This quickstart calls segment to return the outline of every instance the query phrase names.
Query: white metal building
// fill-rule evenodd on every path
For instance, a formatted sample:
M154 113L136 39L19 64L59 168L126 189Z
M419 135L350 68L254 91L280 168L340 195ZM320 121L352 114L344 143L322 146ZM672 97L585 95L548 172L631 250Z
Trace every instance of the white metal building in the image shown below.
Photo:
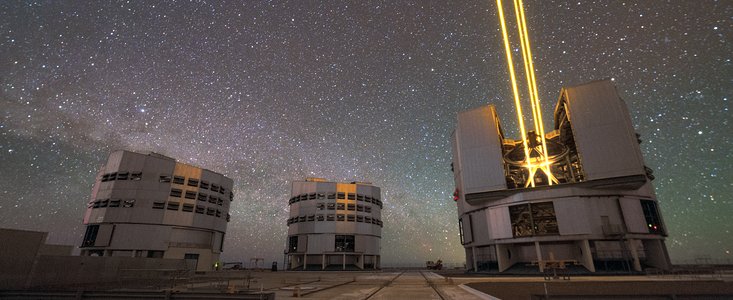
M126 151L114 151L98 174L83 222L87 227L81 246L81 255L139 257L185 259L198 271L213 270L222 251L227 224L230 218L229 210L233 195L232 189L233 181L219 173L177 162L172 158L154 153L144 154Z
M308 178L304 181L293 182L289 203L290 209L290 217L287 221L288 227L288 236L286 253L288 261L287 270L359 270L380 268L381 230L383 224L381 218L382 201L380 188L367 183L358 182L346 183L328 182L319 178Z
M664 240L667 234L651 181L654 177L644 164L639 145L641 141L633 128L627 108L611 81L605 80L562 89L554 114L554 130L546 134L551 173L558 182L550 186L548 177L540 172L534 174L535 187L527 186L529 171L523 163L526 159L522 140L515 141L504 137L495 109L490 105L459 113L457 126L453 135L453 169L456 186L455 197L457 203L461 241L465 249L467 264L475 271L495 272L558 269L574 269L578 271L639 271L649 267L668 269L670 262ZM528 144L537 142L528 138Z

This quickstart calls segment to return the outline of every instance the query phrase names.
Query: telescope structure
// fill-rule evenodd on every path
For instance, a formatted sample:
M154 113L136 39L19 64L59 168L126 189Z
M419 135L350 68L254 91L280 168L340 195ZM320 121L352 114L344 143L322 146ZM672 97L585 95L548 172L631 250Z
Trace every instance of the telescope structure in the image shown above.
M572 269L583 272L610 271L641 271L646 268L669 269L670 261L664 241L667 233L652 184L652 170L645 166L639 145L642 141L633 128L627 107L610 80L602 80L562 89L554 111L554 128L548 133L528 132L520 141L505 137L494 105L488 105L459 113L457 126L452 136L453 156L452 168L456 186L454 197L457 203L461 243L465 249L467 265L475 271L492 272L523 271L545 271L551 269ZM542 136L546 147L542 146Z

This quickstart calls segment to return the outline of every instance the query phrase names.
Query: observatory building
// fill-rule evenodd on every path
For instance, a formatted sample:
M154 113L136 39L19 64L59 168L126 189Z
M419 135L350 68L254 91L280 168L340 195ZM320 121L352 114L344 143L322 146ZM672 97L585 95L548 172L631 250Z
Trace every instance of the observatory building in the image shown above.
M465 249L467 265L475 271L490 272L504 272L508 270L539 270L573 268L578 271L640 271L648 267L667 269L670 263L664 240L667 234L651 181L653 172L645 166L639 145L641 141L633 128L628 110L611 81L605 80L562 89L554 114L554 129L542 136L533 130L520 140L507 139L504 135L494 106L490 105L459 113L457 126L453 135L453 170L456 186L454 197L457 202L461 242ZM545 155L541 156L542 148L546 149Z
M367 183L358 182L346 183L329 182L319 178L306 178L306 180L293 182L289 203L290 209L290 217L287 221L288 227L288 236L286 253L288 260L287 270L359 270L380 268L381 230L383 224L381 220L382 201L380 188Z
M117 151L110 154L106 164L102 167L97 177L83 222L87 226L81 246L81 255L96 256L117 256L186 259L190 266L198 271L212 270L222 251L227 224L230 220L229 209L233 196L232 187L234 181L218 173L178 162L172 158L154 153L144 154L126 151Z

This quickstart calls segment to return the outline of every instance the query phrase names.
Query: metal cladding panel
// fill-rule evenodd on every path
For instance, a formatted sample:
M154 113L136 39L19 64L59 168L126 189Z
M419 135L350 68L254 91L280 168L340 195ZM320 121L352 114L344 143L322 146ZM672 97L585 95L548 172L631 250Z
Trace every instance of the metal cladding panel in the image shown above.
M495 112L493 106L489 105L459 113L458 118L458 124L455 134L455 150L454 157L457 157L458 167L461 171L462 193L482 192L506 189L506 180L504 174L501 139Z
M568 114L587 181L591 180L645 174L643 161L633 126L625 104L618 94L615 87L610 80L603 80L565 89L564 94L566 98L568 107Z
M511 225L511 220L508 207L497 207L487 210L486 214L489 221L490 233L490 239L496 239L513 238L513 235Z
M591 226L589 220L590 217L595 217L589 215L589 210L585 200L577 197L574 198L554 200L553 205L556 216L559 231L560 235L588 234L592 233Z
M464 215L461 219L463 234L463 238L464 244L467 244L473 242L473 231L471 219L472 219L470 215Z
M623 197L619 199L619 200L623 216L628 232L633 233L649 233L649 229L647 228L646 223L642 209L640 199Z

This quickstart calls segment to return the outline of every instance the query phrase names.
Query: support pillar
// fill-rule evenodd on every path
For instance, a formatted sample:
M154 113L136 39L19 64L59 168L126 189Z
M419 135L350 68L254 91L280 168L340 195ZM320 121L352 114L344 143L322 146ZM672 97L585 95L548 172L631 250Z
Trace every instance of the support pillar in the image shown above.
M540 272L544 272L545 266L543 259L540 245L539 241L534 241L536 253L536 258L538 263L539 269Z
M326 255L324 254L322 254L322 270L325 270L326 266Z
M303 271L305 271L307 267L307 254L303 254Z
M472 255L472 265L474 272L478 272L477 263L477 259L476 255L477 247L473 246L475 247L471 247Z
M346 254L343 254L342 257L342 270L345 270L345 264L346 266L345 262Z
M637 241L634 239L629 239L627 240L628 244L628 247L632 257L633 261L633 269L638 272L642 271L640 263L639 256L637 252Z
M359 267L362 271L364 268L364 256L365 255L361 254L359 259L360 259Z
M511 262L511 258L509 257L509 253L510 247L509 247L504 244L497 244L496 247L496 251L498 264L499 272L502 272L510 268L512 264Z
M585 239L585 240L580 241L580 247L582 254L582 260L583 266L591 272L596 272L591 251L590 246L589 240Z

